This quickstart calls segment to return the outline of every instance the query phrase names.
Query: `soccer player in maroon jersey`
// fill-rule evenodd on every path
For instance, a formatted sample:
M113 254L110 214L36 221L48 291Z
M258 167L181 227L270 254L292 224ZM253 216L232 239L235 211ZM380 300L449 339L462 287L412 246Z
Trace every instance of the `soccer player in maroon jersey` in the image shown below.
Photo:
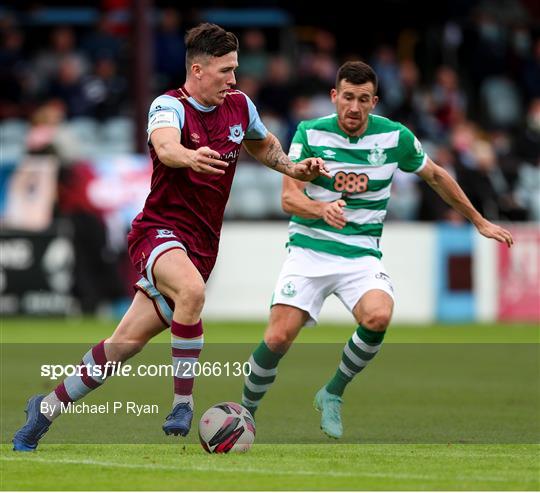
M286 155L276 137L266 130L251 100L242 92L234 90L238 43L236 36L216 25L206 23L191 29L186 36L186 57L187 75L185 85L158 97L151 105L148 125L149 147L153 163L151 189L142 212L134 220L128 238L129 253L133 264L141 275L132 304L111 337L102 341L83 356L80 374L68 377L47 396L35 395L27 402L27 422L13 437L14 450L25 451L35 450L39 441L54 419L61 414L62 407L80 399L102 384L114 362L123 362L141 350L152 337L171 326L173 364L175 369L173 406L162 428L166 434L186 435L189 431L193 414L192 390L193 386L192 367L197 360L203 344L203 330L200 316L204 305L205 285L216 260L224 212L241 146L263 164L291 177L306 181L328 174L321 158L310 158L295 164Z

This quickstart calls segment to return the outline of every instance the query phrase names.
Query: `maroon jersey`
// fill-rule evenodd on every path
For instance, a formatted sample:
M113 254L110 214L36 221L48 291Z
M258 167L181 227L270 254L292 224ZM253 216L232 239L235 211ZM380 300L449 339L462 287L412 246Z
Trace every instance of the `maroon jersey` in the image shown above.
M162 127L176 126L181 129L181 145L191 149L207 146L220 154L219 159L229 163L224 175L213 175L198 173L189 168L172 168L161 163L151 143L148 144L153 162L153 171L150 191L143 210L132 223L133 230L164 229L176 231L189 254L199 257L216 257L225 208L229 195L242 141L249 128L253 126L253 105L243 93L235 90L229 90L223 104L212 108L203 107L190 97L185 88L169 91L155 100L150 111L149 131ZM259 138L265 138L261 132Z

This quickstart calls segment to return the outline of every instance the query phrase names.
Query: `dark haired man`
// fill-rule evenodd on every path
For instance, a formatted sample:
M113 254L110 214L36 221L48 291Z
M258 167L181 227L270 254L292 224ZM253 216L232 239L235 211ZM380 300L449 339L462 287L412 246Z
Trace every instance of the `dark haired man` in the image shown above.
M346 386L373 358L380 348L393 311L394 299L392 284L380 259L382 255L379 246L393 175L396 169L419 174L450 205L473 223L481 234L512 246L512 236L508 231L487 221L476 211L457 183L445 171L426 156L420 143L408 129L399 123L371 114L377 102L377 77L370 66L362 62L347 62L339 69L331 98L338 113L325 117L300 123L290 148L289 156L294 162L310 157L323 158L332 177L321 176L307 184L285 176L282 197L284 210L293 215L289 224L289 254L275 287L269 323L263 339L250 358L252 372L245 379L242 403L254 414L260 401L276 378L278 362L288 349L304 325L315 325L324 300L331 294L336 295L353 315L359 326L345 346L336 373L315 397L315 407L321 411L321 428L329 437L338 438L342 436L341 408L342 396Z
M266 166L299 180L310 180L326 173L322 159L312 157L294 164L283 151L279 142L263 125L251 100L242 92L234 90L238 45L236 36L216 25L205 23L190 30L186 36L186 53L187 75L185 85L159 96L150 107L148 127L149 147L154 166L150 191L143 210L134 220L128 238L129 253L133 264L141 275L132 304L111 337L99 343L83 356L80 375L69 376L47 396L33 396L27 404L27 423L14 435L14 450L29 451L37 447L38 441L65 406L83 397L102 384L112 362L122 362L140 351L152 337L171 326L174 375L174 398L171 412L162 428L166 434L186 435L189 431L193 414L193 369L203 345L203 331L200 317L204 302L205 285L216 260L224 211L242 144L251 155Z

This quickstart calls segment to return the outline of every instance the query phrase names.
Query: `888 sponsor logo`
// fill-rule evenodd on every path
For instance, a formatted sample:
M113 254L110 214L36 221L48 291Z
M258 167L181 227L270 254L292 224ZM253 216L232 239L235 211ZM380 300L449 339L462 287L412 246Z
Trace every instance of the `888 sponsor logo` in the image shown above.
M354 194L366 192L368 188L369 178L367 174L363 173L359 174L352 172L347 173L340 170L334 177L334 181L333 185L336 192L347 194Z

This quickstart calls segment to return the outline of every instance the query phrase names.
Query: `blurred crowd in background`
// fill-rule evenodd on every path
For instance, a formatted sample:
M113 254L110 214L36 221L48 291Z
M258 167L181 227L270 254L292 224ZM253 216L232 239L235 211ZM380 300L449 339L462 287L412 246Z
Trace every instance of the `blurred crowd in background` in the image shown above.
M478 209L489 218L508 220L540 220L539 186L540 110L540 41L538 21L518 2L488 2L476 6L465 18L445 22L439 28L420 32L407 28L398 33L395 44L380 44L367 53L357 46L338 46L335 35L321 26L297 26L285 43L280 29L237 28L241 46L236 86L253 98L265 123L287 147L299 121L333 113L329 95L339 65L345 60L362 58L373 66L380 79L378 113L406 124L422 141L430 156L455 176ZM102 11L95 25L83 28L60 24L37 28L31 33L18 24L17 15L4 12L2 24L0 115L3 121L4 160L42 145L44 126L66 126L54 142L67 162L102 155L130 152L134 149L130 77L129 25ZM184 82L184 31L201 20L195 11L187 14L170 7L156 10L153 32L153 71L151 83L153 96ZM398 175L389 218L404 220L461 220L413 176ZM427 53L435 63L421 64ZM279 211L270 209L267 217L279 216ZM23 141L17 139L17 131L25 133Z
M287 149L299 121L334 113L329 96L339 65L347 60L362 59L372 65L378 75L380 102L374 112L401 122L418 135L431 159L447 169L458 181L477 209L489 219L507 221L540 221L540 22L530 2L500 0L476 3L457 18L446 19L424 29L403 27L385 39L376 36L365 46L329 29L325 18L306 24L301 17L284 9L273 9L289 19L270 27L261 17L261 25L223 26L236 33L241 41L236 85L256 103L263 121ZM133 56L128 15L94 6L92 22L71 23L67 20L29 24L32 12L0 9L1 46L0 51L0 127L2 168L15 170L28 155L51 155L60 163L48 195L54 197L50 217L69 216L82 246L116 245L115 251L121 251L129 220L118 221L98 210L71 185L89 170L75 165L94 160L105 162L105 166L123 166L120 157L135 153L133 110ZM203 10L175 8L157 3L151 16L153 68L150 78L152 98L185 82L185 31L201 21L210 20ZM241 157L226 217L233 219L284 219L280 206L280 177L251 161L247 154ZM396 173L388 219L464 222L424 183L414 175ZM6 225L20 229L30 217L18 199L10 200L9 182L2 171L0 212ZM381 19L373 19L369 30L385 29ZM30 228L46 227L47 218ZM371 20L363 19L358 26L359 30Z

